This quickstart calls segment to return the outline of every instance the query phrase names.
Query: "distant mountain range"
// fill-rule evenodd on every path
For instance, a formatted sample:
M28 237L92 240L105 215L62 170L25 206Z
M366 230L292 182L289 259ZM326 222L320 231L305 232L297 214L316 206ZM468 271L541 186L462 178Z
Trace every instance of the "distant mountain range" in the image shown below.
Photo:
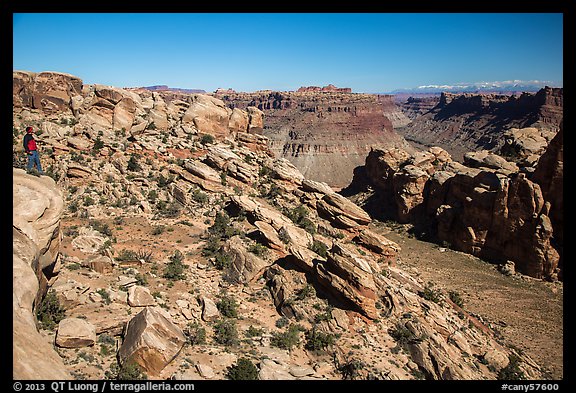
M432 94L444 92L459 93L479 93L483 92L490 93L503 93L526 92L536 92L546 86L553 87L562 87L562 84L550 81L541 81L535 80L529 81L513 80L511 81L479 82L471 83L459 83L451 85L439 85L433 84L420 86L412 88L404 88L394 90L387 94Z

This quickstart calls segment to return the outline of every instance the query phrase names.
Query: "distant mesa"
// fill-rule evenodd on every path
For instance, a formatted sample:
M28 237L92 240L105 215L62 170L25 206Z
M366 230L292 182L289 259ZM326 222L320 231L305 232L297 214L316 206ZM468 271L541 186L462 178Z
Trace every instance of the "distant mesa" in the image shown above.
M327 86L322 87L314 86L305 86L301 87L296 91L299 92L332 92L345 93L349 93L353 92L351 88L339 88L333 85L334 84L330 84Z
M175 88L171 88L166 85L155 85L153 86L141 87L141 89L143 89L151 91L168 91L173 92L188 93L195 94L193 93L198 93L202 94L207 92L206 91L201 89L195 89Z

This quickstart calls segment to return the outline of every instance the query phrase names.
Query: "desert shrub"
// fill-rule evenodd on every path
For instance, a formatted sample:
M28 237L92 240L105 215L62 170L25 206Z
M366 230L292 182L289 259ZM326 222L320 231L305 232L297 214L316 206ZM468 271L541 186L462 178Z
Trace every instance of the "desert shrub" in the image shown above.
M41 328L48 330L53 330L58 325L61 320L65 318L65 310L60 304L55 291L52 289L48 291L48 292L37 308L36 311L36 315L37 319L40 324Z
M331 312L332 312L333 307L329 305L328 305L323 312L315 315L314 320L317 324L323 321L330 321L333 317Z
M464 304L464 302L459 293L454 291L449 291L449 298L458 306L462 308L463 308Z
M519 366L520 362L520 358L514 354L508 356L509 361L508 365L500 370L498 374L498 380L522 380L526 379L524 373Z
M169 258L171 260L167 263L163 273L163 277L172 280L180 280L185 278L184 271L186 266L183 262L184 257L182 253L177 249Z
M298 300L302 300L308 297L312 297L315 296L316 292L313 286L309 284L306 284L305 286L298 291L297 291L296 295L296 299Z
M178 202L174 201L168 204L164 202L161 206L160 204L161 200L157 206L160 215L164 217L171 218L175 218L176 216L177 218L180 213L181 208Z
M231 225L230 218L225 211L221 211L216 213L214 224L208 228L208 232L213 235L217 236L222 239L226 239L238 234L239 234L239 231Z
M196 188L192 193L191 198L196 202L201 203L199 204L204 204L208 201L208 197L206 193L202 192L200 189Z
M192 345L206 344L206 329L197 322L193 323L189 323L185 333L188 339L188 342Z
M249 359L245 358L239 358L237 363L227 368L227 378L231 380L258 380L258 370L256 366Z
M271 340L271 345L279 348L284 349L290 350L299 343L299 333L300 329L298 325L292 324L283 332L277 332L273 333Z
M388 333L389 333L391 337L395 340L399 347L407 349L409 344L417 343L422 341L422 338L417 336L403 324L399 322L393 328L389 329Z
M257 337L262 335L264 331L263 330L262 328L257 328L251 325L248 328L245 333L247 337Z
M213 135L209 134L203 134L200 140L201 145L212 144L215 142L215 139Z
M282 316L282 317L278 319L275 323L275 326L279 328L281 328L287 325L288 325L289 321L287 317Z
M238 344L238 333L237 329L236 320L232 319L221 319L215 322L214 329L214 338L217 343L222 344L228 346L232 346Z
M107 379L120 380L148 380L147 376L142 369L135 361L129 361L118 367L118 364L114 364L110 366L110 371L106 371L105 376Z
M117 261L132 261L137 260L136 252L132 250L124 249L118 251L118 255L114 256Z
M341 373L343 380L353 380L357 379L360 375L360 371L366 367L366 363L360 360L354 359L348 361L338 366L337 370Z
M256 256L263 257L267 254L268 250L268 248L258 243L253 243L248 249L248 251L256 255Z
M159 235L163 233L165 231L165 227L161 225L159 225L154 227L151 233L153 234L151 235Z
M306 349L316 351L324 350L331 346L335 344L337 337L336 335L329 333L325 333L320 331L313 327L305 333L306 342L305 347Z
M328 248L324 243L317 240L314 240L312 244L309 247L310 250L323 257L326 258L328 253Z
M435 303L439 303L442 299L442 295L440 290L437 290L433 288L433 284L430 282L428 282L424 290L418 293L424 298L424 299L429 300Z
M102 297L104 304L108 305L109 304L112 302L110 295L104 288L101 288L96 291L96 293L97 293Z
M130 171L140 171L143 169L138 161L137 156L134 154L132 154L127 164L127 169Z
M298 226L304 229L308 232L312 234L316 233L316 228L313 222L308 218L309 212L307 208L303 205L299 205L299 206L289 210L284 211L285 215L289 218Z
M236 318L238 315L238 304L234 298L230 296L223 295L217 303L216 305L221 314L227 317L232 318Z
M112 231L109 227L109 225L100 221L96 220L90 220L89 225L95 230L106 236L112 236Z

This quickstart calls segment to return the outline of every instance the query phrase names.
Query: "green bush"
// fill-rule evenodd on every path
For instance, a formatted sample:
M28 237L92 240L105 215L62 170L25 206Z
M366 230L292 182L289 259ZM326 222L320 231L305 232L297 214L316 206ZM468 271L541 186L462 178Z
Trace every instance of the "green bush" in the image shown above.
M141 165L139 163L137 158L135 154L132 154L127 164L127 169L130 171L141 171L142 169Z
M329 333L324 333L319 331L314 327L305 333L306 341L305 348L309 350L317 351L326 349L330 346L334 345L337 339L336 335Z
M418 337L410 330L403 324L399 322L394 328L389 329L388 333L397 343L401 348L407 349L409 344L414 344L422 341L422 338Z
M268 253L268 248L258 243L253 243L248 249L248 251L256 255L256 256L263 257Z
M312 244L309 247L310 251L311 250L322 257L326 258L328 253L328 247L323 243L317 240L314 240Z
M105 373L105 375L108 379L121 380L148 380L147 376L142 369L136 362L132 361L128 361L120 367L116 364L111 365L110 370Z
M206 329L197 322L193 323L189 323L186 331L185 332L189 342L192 345L206 344Z
M284 349L291 350L292 347L298 345L299 341L299 333L300 329L298 325L291 324L284 332L277 332L273 333L271 340L271 345L279 348Z
M222 344L228 346L232 346L238 344L238 333L236 324L236 320L232 319L221 319L215 322L214 329L214 338L217 343Z
M209 134L203 134L201 138L200 143L203 145L209 144L213 144L215 141L215 139L213 135Z
M48 330L54 330L61 320L65 318L65 310L60 304L55 292L52 288L46 295L37 308L36 313L37 320L40 324L41 328Z
M184 257L182 253L177 249L171 257L170 255L170 262L168 262L165 268L163 273L163 277L172 280L180 280L185 278L184 271L187 266L183 262Z
M431 301L435 303L439 303L442 299L442 295L440 290L437 290L433 289L433 284L430 282L428 282L424 290L418 293L423 297L423 298Z
M226 295L223 295L217 303L216 305L221 314L229 318L236 318L238 315L238 304L234 298Z
M463 308L464 304L464 302L459 293L454 291L449 291L449 297L455 304L461 308Z
M250 360L246 358L240 358L235 365L229 366L227 369L227 378L231 380L258 380L258 370L254 364Z

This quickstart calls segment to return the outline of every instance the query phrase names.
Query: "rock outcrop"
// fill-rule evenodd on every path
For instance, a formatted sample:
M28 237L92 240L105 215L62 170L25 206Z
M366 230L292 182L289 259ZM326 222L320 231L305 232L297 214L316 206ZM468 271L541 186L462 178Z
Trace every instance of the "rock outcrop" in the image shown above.
M13 169L13 340L13 378L25 380L49 380L72 379L63 362L50 344L45 341L38 331L35 313L38 306L46 294L49 286L53 283L59 271L60 218L64 209L63 197L55 182L47 176L37 177L30 175L19 169Z
M373 149L367 157L362 179L358 178L358 182L365 182L376 190L373 198L387 203L375 204L366 208L381 217L390 217L402 223L412 223L422 232L440 241L449 243L453 248L499 263L504 263L509 260L514 262L518 271L534 277L555 280L558 275L559 253L562 241L562 219L557 216L562 209L562 132L550 146L541 165L537 167L532 180L514 164L495 154L485 151L465 154L465 166L453 161L445 151L437 147L413 156L400 149L385 150ZM545 194L537 181L541 182L549 193Z

